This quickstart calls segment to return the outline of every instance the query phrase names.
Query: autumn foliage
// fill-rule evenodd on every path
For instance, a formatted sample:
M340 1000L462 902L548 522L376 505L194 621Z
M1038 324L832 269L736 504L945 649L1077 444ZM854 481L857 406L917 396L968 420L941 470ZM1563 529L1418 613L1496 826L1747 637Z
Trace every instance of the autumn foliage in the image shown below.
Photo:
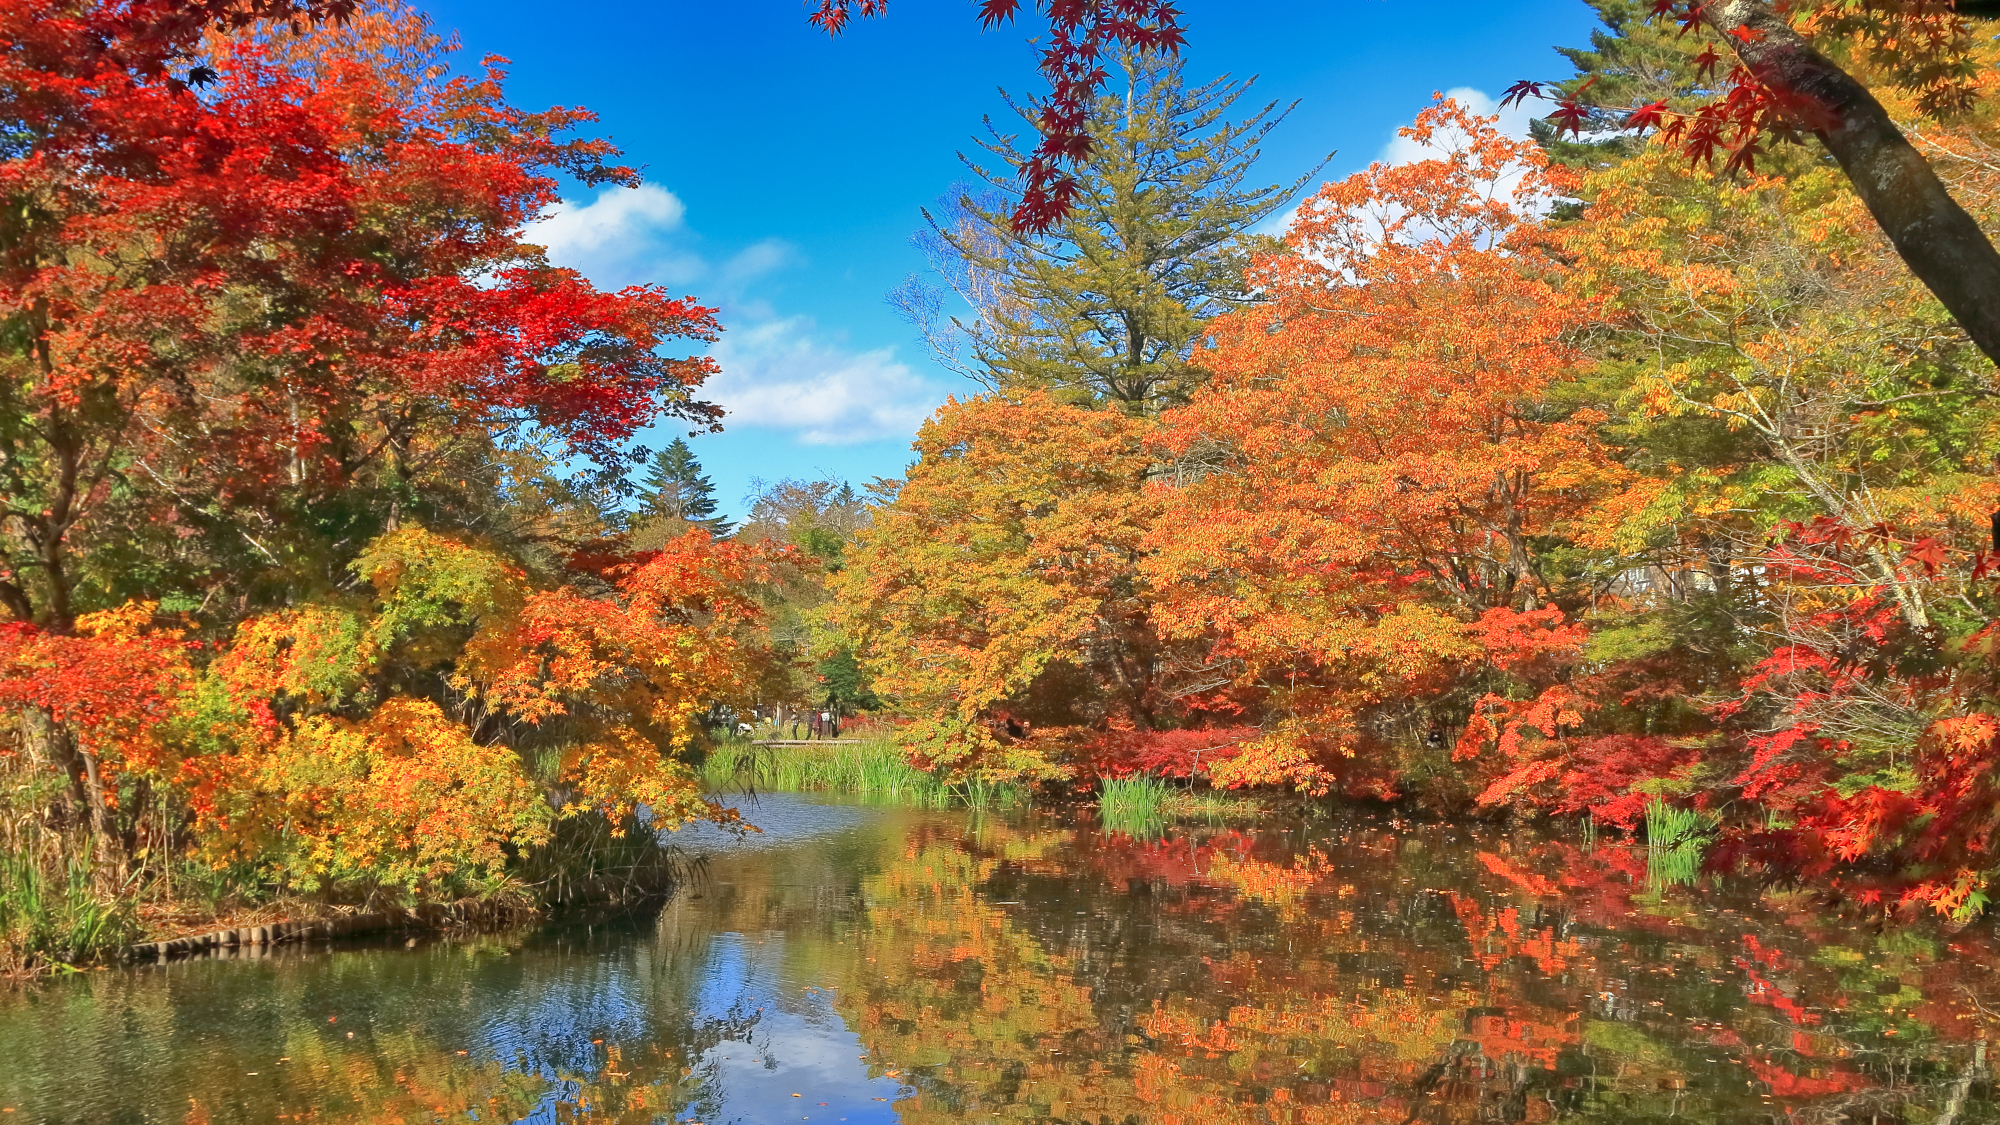
M383 886L430 894L498 878L523 851L547 843L557 820L595 814L623 826L643 807L645 824L669 828L691 817L735 821L703 797L688 765L701 720L714 700L742 697L761 669L751 585L768 571L768 557L693 533L648 558L624 566L609 594L587 599L568 587L541 587L503 554L461 539L406 529L377 540L352 565L371 593L247 618L224 643L189 643L145 604L85 617L74 637L16 625L5 648L7 702L34 710L69 737L49 740L78 787L76 807L106 827L103 843L122 856L137 842L161 845L141 822L119 834L121 791L186 810L202 851L216 861L263 862L300 888L348 892Z
M651 424L716 425L700 398L715 311L650 285L606 293L522 239L566 175L586 184L636 184L583 111L509 106L500 59L455 74L422 17L397 7L24 3L0 10L0 197L0 701L18 727L5 767L32 782L35 830L97 857L105 889L170 853L334 897L486 895L586 823L609 838L719 812L688 769L722 712L816 672L897 713L909 760L951 782L1023 780L1070 792L1129 774L1420 804L1460 816L1576 816L1631 832L1658 806L1694 813L1711 866L1807 881L1854 904L1968 917L1985 907L2000 860L2000 609L1992 342L1875 194L1838 130L1779 79L1839 54L1854 114L1875 114L1969 225L2000 219L1992 46L1942 2L1655 5L1734 43L1652 50L1673 91L1617 120L1652 138L1583 138L1607 54L1587 52L1534 141L1441 97L1403 132L1410 159L1373 165L1305 198L1280 241L1253 229L1287 194L1244 178L1269 119L1219 126L1234 97L1093 98L1112 64L1153 92L1182 90L1170 3L1052 3L1037 148L1002 148L1028 178L1006 239L938 228L980 319L979 356L1030 356L924 425L909 474L873 491L793 483L796 522L769 502L740 537L661 500L700 474L659 461L655 517L628 525L614 499ZM1185 179L1154 192L1090 136L1173 156ZM1060 228L1079 185L1110 186L1115 212ZM884 6L827 0L814 17L831 32ZM259 15L333 17L305 40ZM1098 396L1078 388L1154 385L1167 370L1171 393ZM1080 251L1116 220L1120 262Z
M1894 254L1839 170L1791 149L1729 175L1687 161L1680 134L1563 163L1555 146L1503 137L1494 122L1441 99L1404 132L1419 155L1329 184L1301 205L1280 250L1258 257L1247 278L1260 299L1208 323L1188 403L1139 420L1053 403L1024 389L947 406L844 577L843 624L932 741L947 727L993 767L1085 778L1140 772L1418 803L1462 813L1578 816L1634 832L1659 802L1697 809L1715 828L1710 865L1806 880L1854 905L1968 916L1984 908L1996 868L1995 581L1987 517L2000 503L1991 475L1990 366ZM1941 175L1991 219L1991 113L1969 96L1960 119L1924 135ZM1987 79L1941 73L1891 97L1911 113ZM1827 25L1817 34L1853 36L1864 56L1887 30ZM1197 766L1179 750L1220 750Z
M344 30L307 45L281 26L242 20L230 35L159 24L166 7L29 3L0 10L0 99L12 139L0 164L0 291L5 291L0 412L0 702L16 732L3 763L39 803L12 822L92 857L106 889L188 857L329 897L447 898L517 883L524 859L587 818L617 833L696 818L734 819L701 798L689 768L710 709L747 697L770 656L753 590L784 553L686 536L634 553L576 497L629 466L633 438L662 418L710 426L719 412L694 397L713 361L673 352L717 333L714 310L647 285L609 293L548 262L521 229L557 200L557 172L591 183L637 183L605 142L567 135L593 120L584 110L522 111L505 103L498 59L456 77L422 15L393 5L354 9ZM162 78L163 66L199 55L214 77L198 94Z

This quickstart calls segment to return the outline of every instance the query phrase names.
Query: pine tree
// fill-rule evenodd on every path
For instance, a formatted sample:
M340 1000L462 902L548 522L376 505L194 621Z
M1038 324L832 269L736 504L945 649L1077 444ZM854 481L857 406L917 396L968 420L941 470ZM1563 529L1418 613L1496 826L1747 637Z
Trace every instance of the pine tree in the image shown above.
M727 537L734 528L731 522L718 516L713 483L701 470L700 464L684 439L676 438L670 445L655 454L643 482L646 510L640 517L641 523L678 522L703 527L715 540Z
M1575 93L1591 82L1585 101L1593 105L1609 107L1593 125L1612 135L1588 139L1563 140L1554 122L1544 119L1531 122L1531 136L1557 161L1578 166L1597 166L1622 160L1644 147L1643 138L1622 130L1623 110L1665 99L1686 106L1713 92L1718 83L1703 78L1696 60L1706 43L1700 36L1682 35L1676 23L1651 19L1651 0L1584 0L1598 15L1603 27L1592 31L1590 48L1556 47L1557 52L1570 61L1578 73L1558 85L1566 93Z
M1280 209L1318 169L1288 185L1246 186L1263 138L1289 113L1271 102L1240 123L1225 117L1251 84L1222 78L1190 89L1176 57L1127 56L1125 90L1097 100L1088 126L1097 146L1080 172L1075 208L1046 235L1020 235L1011 227L1012 188L1029 153L997 129L981 146L1000 162L992 170L967 161L988 189L978 199L966 190L933 214L918 241L970 315L944 317L945 293L913 277L892 299L922 330L941 362L995 389L1047 389L1064 401L1103 404L1147 417L1184 400L1201 378L1187 360L1208 319L1252 300L1242 275L1253 251L1276 243L1248 232ZM1015 107L1032 123L1033 107Z

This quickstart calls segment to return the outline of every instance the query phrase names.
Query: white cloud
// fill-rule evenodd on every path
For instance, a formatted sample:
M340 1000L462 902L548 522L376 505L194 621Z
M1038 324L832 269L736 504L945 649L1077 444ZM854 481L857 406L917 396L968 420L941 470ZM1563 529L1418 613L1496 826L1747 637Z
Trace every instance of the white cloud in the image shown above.
M1503 135L1519 140L1527 140L1529 123L1537 114L1527 103L1517 103L1502 110L1493 96L1473 87L1457 87L1445 92L1446 97L1456 101L1477 116L1499 115L1498 128ZM1399 133L1387 141L1378 153L1376 161L1391 166L1408 164L1442 155L1441 150L1421 144ZM1255 233L1282 237L1293 223L1299 209L1296 205L1265 220L1254 229Z
M944 395L895 356L891 347L855 353L817 331L809 317L782 316L754 293L757 283L803 261L796 246L771 237L752 243L722 261L710 261L692 248L698 238L687 226L685 204L664 188L645 184L637 189L610 188L586 203L563 200L524 232L524 240L545 246L552 263L578 270L606 289L636 283L663 283L721 305L727 330L710 352L722 371L705 385L701 396L725 407L728 428L756 427L784 431L799 445L836 446L910 436Z
M1536 113L1529 103L1518 102L1504 109L1499 107L1496 99L1487 93L1471 87L1458 87L1445 92L1446 97L1457 102L1468 111L1479 116L1499 115L1498 128L1504 136L1524 141L1529 136L1528 127ZM1413 139L1399 134L1387 142L1378 154L1377 161L1394 166L1412 163L1442 155L1441 150L1419 143Z
M726 288L733 289L798 262L801 258L796 248L784 240L773 238L757 242L734 255L722 266L721 279Z
M810 318L790 317L731 329L709 352L721 365L721 374L704 385L704 395L726 408L725 426L758 426L792 431L801 443L816 445L841 445L911 435L944 395L895 357L892 347L853 353L815 338Z
M544 246L552 263L577 270L602 286L611 287L642 281L684 285L708 272L700 257L670 245L670 236L684 233L685 205L672 193L656 185L643 184L635 188L615 187L605 189L589 204L561 200L540 220L529 225L522 235L525 241Z

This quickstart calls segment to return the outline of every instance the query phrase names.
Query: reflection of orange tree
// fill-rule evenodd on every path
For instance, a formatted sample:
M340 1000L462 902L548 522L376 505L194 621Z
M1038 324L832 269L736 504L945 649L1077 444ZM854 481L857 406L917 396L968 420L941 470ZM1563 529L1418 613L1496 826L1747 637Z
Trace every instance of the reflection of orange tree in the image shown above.
M1241 896L1267 904L1288 922L1303 919L1305 897L1318 888L1330 871L1325 855L1315 848L1292 863L1283 865L1247 857L1237 858L1225 852L1215 855L1206 873L1207 879L1215 884L1234 888Z
M553 1081L494 1060L475 1064L416 1036L376 1037L368 1053L310 1049L290 1057L281 1070L262 1076L256 1091L272 1108L271 1119L409 1125L474 1115L480 1120L520 1120L555 1107L561 1121L645 1125L677 1115L701 1096L701 1079L663 1046L636 1049L606 1046L602 1065L592 1073L558 1074ZM212 1113L240 1108L246 1100L240 1072L232 1065L226 1078L202 1086L205 1095L190 1098L186 1119L191 1125L209 1122Z
M1927 1035L1911 1016L1946 989L1948 970L1925 950L1868 946L1869 938L1821 923L1647 890L1643 856L1519 842L1485 853L1426 852L1422 838L1364 829L1295 853L1256 833L1211 831L1160 843L988 825L969 840L952 831L917 836L865 886L866 916L839 1003L882 1067L916 1092L897 1108L909 1125L1009 1116L1141 1122L1145 1125L1494 1119L1527 1120L1558 1110L1590 1121L1671 1115L1714 1122L1780 1105L1805 1111L1884 1098L1884 1069L1930 1057L1884 1051ZM1105 934L1129 932L1119 889L1137 887L1160 952L1120 945L1110 958L1146 961L1125 974L1106 971ZM1814 1013L1849 1004L1858 1015L1813 1023ZM1167 959L1198 969L1197 981L1162 966ZM1978 1027L1956 1011L1957 1035Z
M1576 941L1557 940L1553 925L1545 925L1525 932L1518 907L1507 906L1488 915L1475 898L1448 892L1447 896L1464 927L1474 955L1485 969L1494 969L1510 957L1529 956L1544 975L1553 976L1565 969L1581 952Z
M1143 1025L1157 1053L1141 1060L1138 1078L1140 1097L1164 1113L1150 1118L1159 1122L1233 1121L1333 1122L1404 1119L1410 1106L1399 1093L1420 1077L1442 1048L1453 1041L1459 1021L1457 1012L1477 998L1461 994L1443 1002L1405 990L1389 988L1367 999L1290 994L1267 997L1260 1003L1233 1006L1222 1019L1207 1020L1182 1005L1157 1004ZM1245 1085L1271 1090L1271 1100L1263 1106L1239 1104Z
M859 956L850 962L851 981L835 993L841 1013L877 1059L894 1060L886 1072L917 1090L897 1106L903 1125L949 1120L1014 1104L1045 1117L1122 1120L1137 1109L1128 1080L1114 1076L1106 1061L1124 1047L1106 1041L1088 988L1073 983L1070 959L1044 950L1036 939L976 892L1004 856L1030 858L1070 834L1025 832L991 825L973 842L955 833L914 833L909 848L863 886L866 910Z

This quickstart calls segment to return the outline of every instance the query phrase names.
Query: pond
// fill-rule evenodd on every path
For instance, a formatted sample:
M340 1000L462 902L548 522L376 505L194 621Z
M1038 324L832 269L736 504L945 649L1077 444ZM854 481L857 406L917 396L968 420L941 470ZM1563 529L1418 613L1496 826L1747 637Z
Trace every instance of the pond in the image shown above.
M1989 929L1882 928L1827 916L1805 899L1760 899L1741 888L1663 884L1645 849L1370 817L1176 829L1153 841L1105 833L1074 813L971 814L854 807L768 795L744 813L772 830L746 841L696 836L705 876L648 917L562 924L520 934L282 949L264 958L203 960L79 975L0 996L0 1125L16 1122L873 1122L1243 1122L1766 1121L1997 1121L1986 1039L2000 1029L2000 956Z

